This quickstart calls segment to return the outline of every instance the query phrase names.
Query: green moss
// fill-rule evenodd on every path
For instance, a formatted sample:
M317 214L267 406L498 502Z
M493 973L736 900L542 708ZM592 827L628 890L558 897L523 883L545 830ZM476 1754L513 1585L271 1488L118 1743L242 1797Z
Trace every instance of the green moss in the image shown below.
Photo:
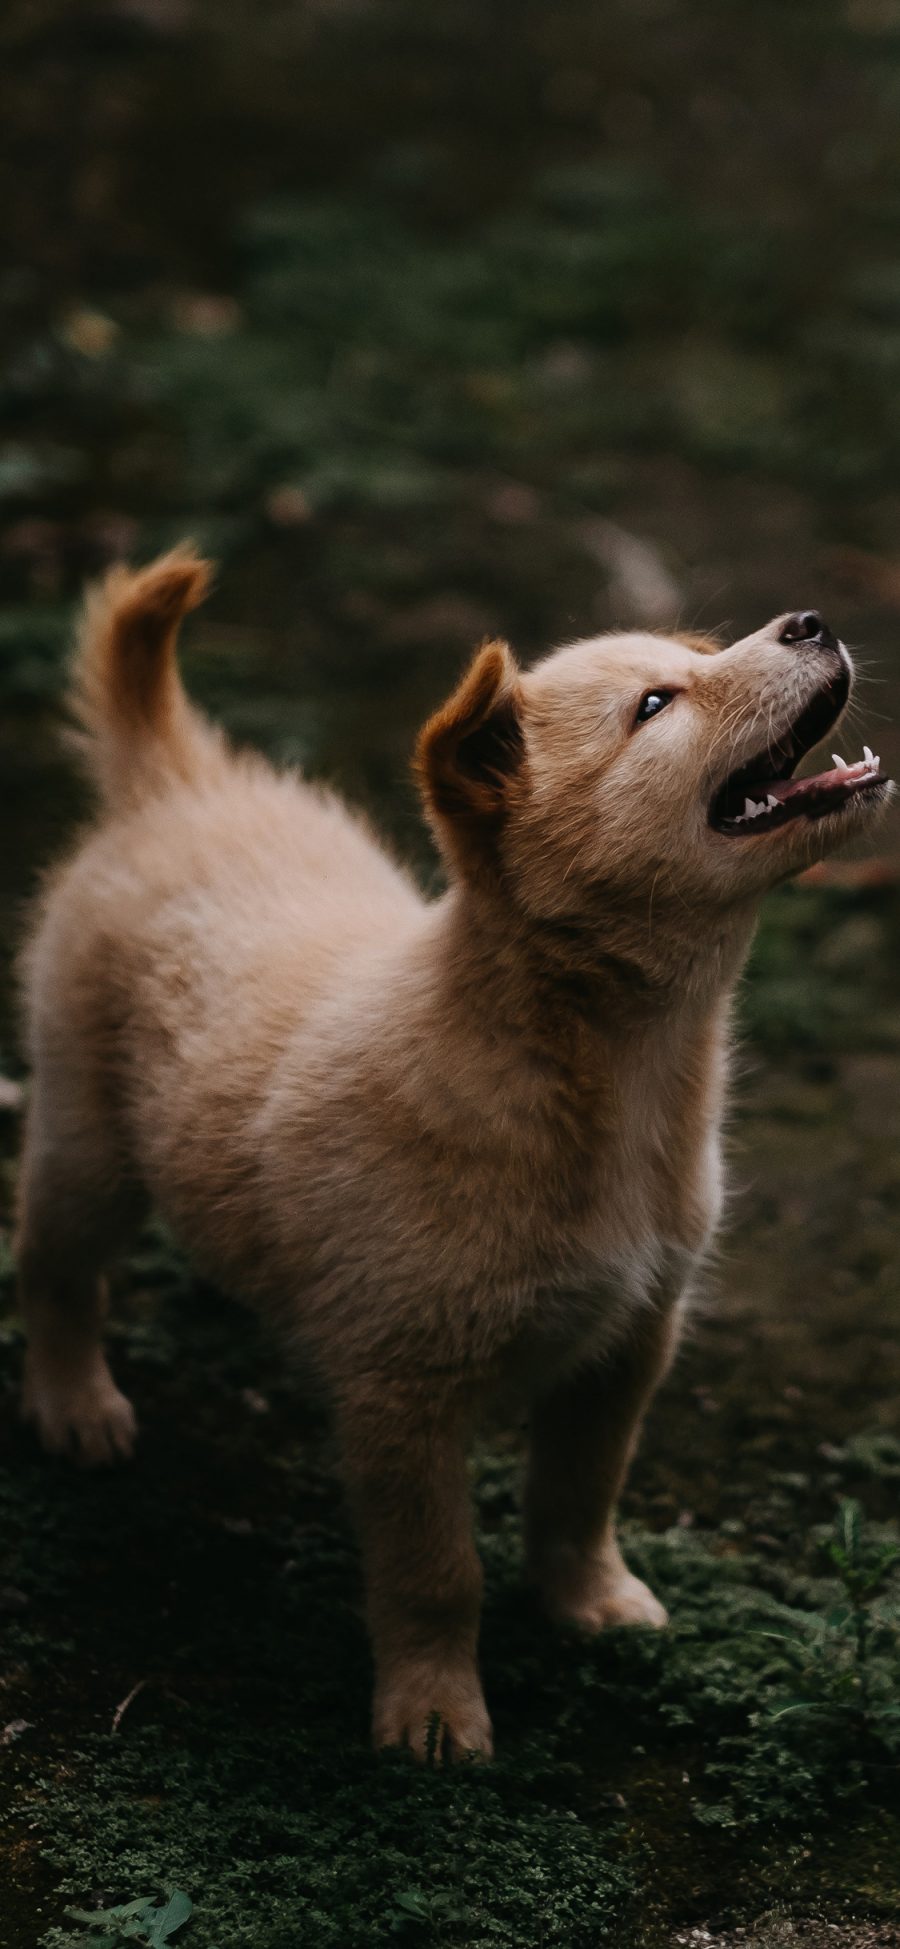
M656 1941L703 1863L706 1899L740 1913L760 1872L787 1885L798 1853L840 1804L842 1822L873 1819L891 1779L896 1721L878 1722L877 1705L896 1680L898 1640L892 1565L860 1593L868 1624L869 1713L829 1710L859 1667L845 1584L828 1555L829 1532L810 1535L801 1555L765 1557L711 1534L631 1526L625 1547L673 1610L668 1634L618 1632L595 1644L550 1632L520 1590L516 1456L486 1455L478 1473L488 1588L483 1659L501 1747L496 1766L446 1775L371 1756L365 1739L369 1674L354 1555L331 1476L307 1435L299 1449L289 1393L232 1313L189 1301L186 1341L200 1363L179 1374L170 1341L172 1299L123 1337L148 1429L136 1471L87 1481L32 1459L20 1441L5 1487L3 1532L13 1543L3 1571L25 1603L10 1619L10 1654L26 1729L14 1749L22 1769L12 1837L25 1826L55 1874L54 1906L106 1907L178 1885L194 1900L191 1939L215 1949L248 1941L272 1949L310 1931L316 1943L373 1943L432 1930L431 1940L474 1945ZM788 1539L803 1507L776 1495L768 1518ZM858 1561L873 1563L884 1534L858 1531ZM81 1941L80 1928L61 1919L49 1943ZM256 1384L250 1407L236 1387L238 1371ZM804 1715L783 1710L800 1693L816 1708ZM887 1907L895 1892L888 1873L878 1899ZM192 1425L178 1427L178 1406L190 1403ZM116 1707L140 1684L114 1732Z

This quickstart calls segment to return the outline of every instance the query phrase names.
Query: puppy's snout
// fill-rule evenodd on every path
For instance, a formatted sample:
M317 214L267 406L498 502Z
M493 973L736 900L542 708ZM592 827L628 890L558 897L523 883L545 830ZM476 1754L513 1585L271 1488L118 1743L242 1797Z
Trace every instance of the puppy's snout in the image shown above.
M778 640L785 645L799 644L834 650L839 648L838 640L818 611L806 610L789 616L782 625Z

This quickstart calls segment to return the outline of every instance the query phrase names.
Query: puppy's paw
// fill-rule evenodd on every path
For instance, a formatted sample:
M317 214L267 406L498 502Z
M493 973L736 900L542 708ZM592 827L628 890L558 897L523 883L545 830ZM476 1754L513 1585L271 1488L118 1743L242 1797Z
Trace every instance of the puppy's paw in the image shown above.
M132 1455L138 1428L133 1408L115 1384L104 1360L85 1373L65 1380L31 1368L27 1370L23 1398L23 1417L34 1425L44 1448L50 1453L63 1456L85 1467L105 1466Z
M669 1621L667 1611L644 1582L627 1571L607 1589L601 1581L597 1590L569 1607L563 1614L567 1621L588 1632L595 1633L617 1626L640 1626L663 1630Z
M580 1557L570 1550L559 1551L540 1579L547 1608L558 1621L593 1634L618 1626L640 1626L662 1629L668 1624L668 1613L646 1584L629 1571L617 1548L593 1559Z
M446 1671L437 1668L402 1671L380 1684L376 1692L373 1717L373 1741L376 1748L405 1747L420 1762L440 1763L490 1758L493 1752L492 1729L477 1674Z

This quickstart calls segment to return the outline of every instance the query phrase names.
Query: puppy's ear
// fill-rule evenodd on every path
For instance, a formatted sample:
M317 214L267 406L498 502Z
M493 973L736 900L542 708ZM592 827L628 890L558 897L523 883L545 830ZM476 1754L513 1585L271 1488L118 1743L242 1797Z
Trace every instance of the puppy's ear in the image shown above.
M483 852L505 816L525 756L519 671L508 645L497 640L482 646L453 695L424 726L417 744L416 769L426 805L440 837L457 841L450 849L458 855Z

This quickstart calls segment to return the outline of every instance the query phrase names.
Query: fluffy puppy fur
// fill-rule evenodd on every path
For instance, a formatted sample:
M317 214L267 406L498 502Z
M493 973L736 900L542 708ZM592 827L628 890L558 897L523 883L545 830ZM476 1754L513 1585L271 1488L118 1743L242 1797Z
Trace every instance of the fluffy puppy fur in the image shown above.
M829 773L795 817L777 809L754 830L731 801L754 752L790 795L785 755L815 741L838 717L850 685L847 655L815 617L782 618L728 649L638 632L575 643L522 672L504 643L489 643L418 740L417 772L450 887L428 902L362 823L329 793L231 748L185 698L174 661L177 623L205 594L208 568L186 547L136 573L118 567L88 600L75 666L73 698L99 803L96 820L43 891L23 966L33 1083L21 1180L19 1259L28 1340L25 1405L47 1447L96 1463L130 1452L136 1424L101 1351L105 1270L153 1201L212 1277L261 1307L291 1347L312 1356L329 1386L363 1552L376 1671L374 1739L423 1751L436 1713L446 1754L490 1753L491 1731L476 1664L481 1572L471 1533L465 1450L474 1417L498 1402L531 1409L526 1524L530 1569L553 1613L586 1629L665 1622L664 1609L621 1559L613 1511L642 1412L673 1354L681 1308L718 1219L729 1000L763 891L857 829L890 788L875 770Z

